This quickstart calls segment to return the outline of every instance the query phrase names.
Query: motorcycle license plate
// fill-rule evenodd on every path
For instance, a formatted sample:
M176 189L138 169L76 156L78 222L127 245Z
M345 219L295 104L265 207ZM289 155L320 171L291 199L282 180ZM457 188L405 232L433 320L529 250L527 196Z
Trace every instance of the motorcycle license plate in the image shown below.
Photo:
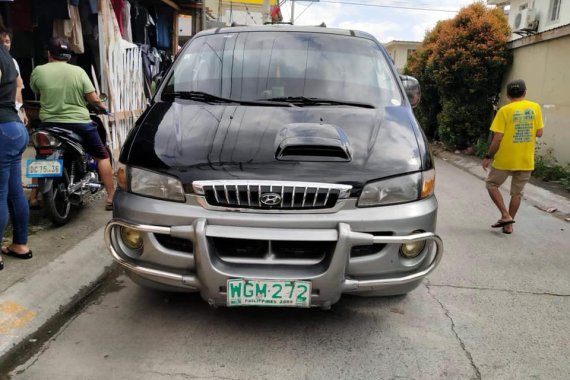
M51 160L41 159L37 160L33 159L26 160L26 177L30 178L39 177L58 177L62 176L63 164L63 160Z

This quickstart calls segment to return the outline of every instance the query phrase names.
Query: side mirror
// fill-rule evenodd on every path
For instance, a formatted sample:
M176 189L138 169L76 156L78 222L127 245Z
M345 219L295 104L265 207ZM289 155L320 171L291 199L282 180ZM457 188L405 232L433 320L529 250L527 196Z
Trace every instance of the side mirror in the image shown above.
M400 75L400 78L404 87L407 96L413 109L420 103L421 95L421 88L419 82L416 78L410 76L404 75Z

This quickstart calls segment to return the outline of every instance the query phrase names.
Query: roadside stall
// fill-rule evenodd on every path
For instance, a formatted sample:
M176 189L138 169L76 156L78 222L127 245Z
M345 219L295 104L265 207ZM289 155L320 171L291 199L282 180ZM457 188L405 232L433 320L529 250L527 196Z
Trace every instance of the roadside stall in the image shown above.
M142 112L151 94L151 80L154 75L170 65L178 47L178 18L180 14L189 14L197 21L201 20L201 4L193 0L180 1L162 0L19 0L15 1L0 1L0 15L4 24L13 35L11 54L18 62L25 87L23 91L24 105L32 128L38 125L39 100L27 85L33 68L47 62L47 43L52 36L67 37L74 54L70 62L83 68L91 78L97 90L108 95L108 105L111 115L106 122L112 148L118 150L136 119ZM196 21L194 32L199 30L201 23Z

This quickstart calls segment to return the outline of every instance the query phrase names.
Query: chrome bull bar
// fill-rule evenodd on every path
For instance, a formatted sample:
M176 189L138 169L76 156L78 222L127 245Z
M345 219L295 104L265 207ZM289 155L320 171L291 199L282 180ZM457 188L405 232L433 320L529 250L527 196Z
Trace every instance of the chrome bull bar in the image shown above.
M426 232L403 236L377 236L367 233L349 231L351 227L344 223L339 223L339 229L348 230L351 242L350 246L380 244L404 244L422 241L434 241L436 250L433 258L429 264L418 271L400 276L395 276L378 279L364 280L346 278L340 283L342 292L348 292L372 290L397 285L401 285L420 280L432 272L439 264L443 255L443 240L433 232ZM148 225L133 223L120 219L113 219L105 226L105 242L115 261L122 266L135 273L144 276L151 276L180 282L190 289L200 290L201 286L200 279L195 275L183 275L149 267L138 264L125 258L116 250L112 240L112 231L116 226L120 226L138 230L142 232L164 234L175 237L187 239L192 235L195 244L196 229L194 225L177 226L169 227Z
M436 250L434 258L427 267L419 271L400 277L392 277L370 280L362 280L346 279L343 284L343 292L347 292L359 290L372 290L376 288L390 286L406 284L423 278L433 271L439 264L443 255L443 240L437 235L430 232L426 232L405 236L373 236L373 244L381 243L390 244L406 244L424 240L427 241L432 240L436 245Z
M120 255L116 250L111 240L112 230L116 225L150 233L156 233L177 236L173 231L174 227L165 227L130 223L120 219L114 219L107 223L104 233L105 242L115 261L122 266L139 275L147 275L181 282L190 288L200 289L200 283L196 276L190 275L182 275L162 270L146 267L127 260ZM192 230L188 232L192 232L193 226L188 226L187 228Z

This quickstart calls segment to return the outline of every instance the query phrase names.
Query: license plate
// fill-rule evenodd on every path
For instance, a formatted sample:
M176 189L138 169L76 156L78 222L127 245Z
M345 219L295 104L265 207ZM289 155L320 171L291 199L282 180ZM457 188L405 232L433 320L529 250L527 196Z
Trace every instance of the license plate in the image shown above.
M26 161L26 175L28 178L39 177L57 177L62 176L63 160L43 160L41 159L37 160L31 159Z
M229 279L227 282L227 306L267 306L290 307L310 307L311 287L311 282L307 281L277 280L265 280Z

